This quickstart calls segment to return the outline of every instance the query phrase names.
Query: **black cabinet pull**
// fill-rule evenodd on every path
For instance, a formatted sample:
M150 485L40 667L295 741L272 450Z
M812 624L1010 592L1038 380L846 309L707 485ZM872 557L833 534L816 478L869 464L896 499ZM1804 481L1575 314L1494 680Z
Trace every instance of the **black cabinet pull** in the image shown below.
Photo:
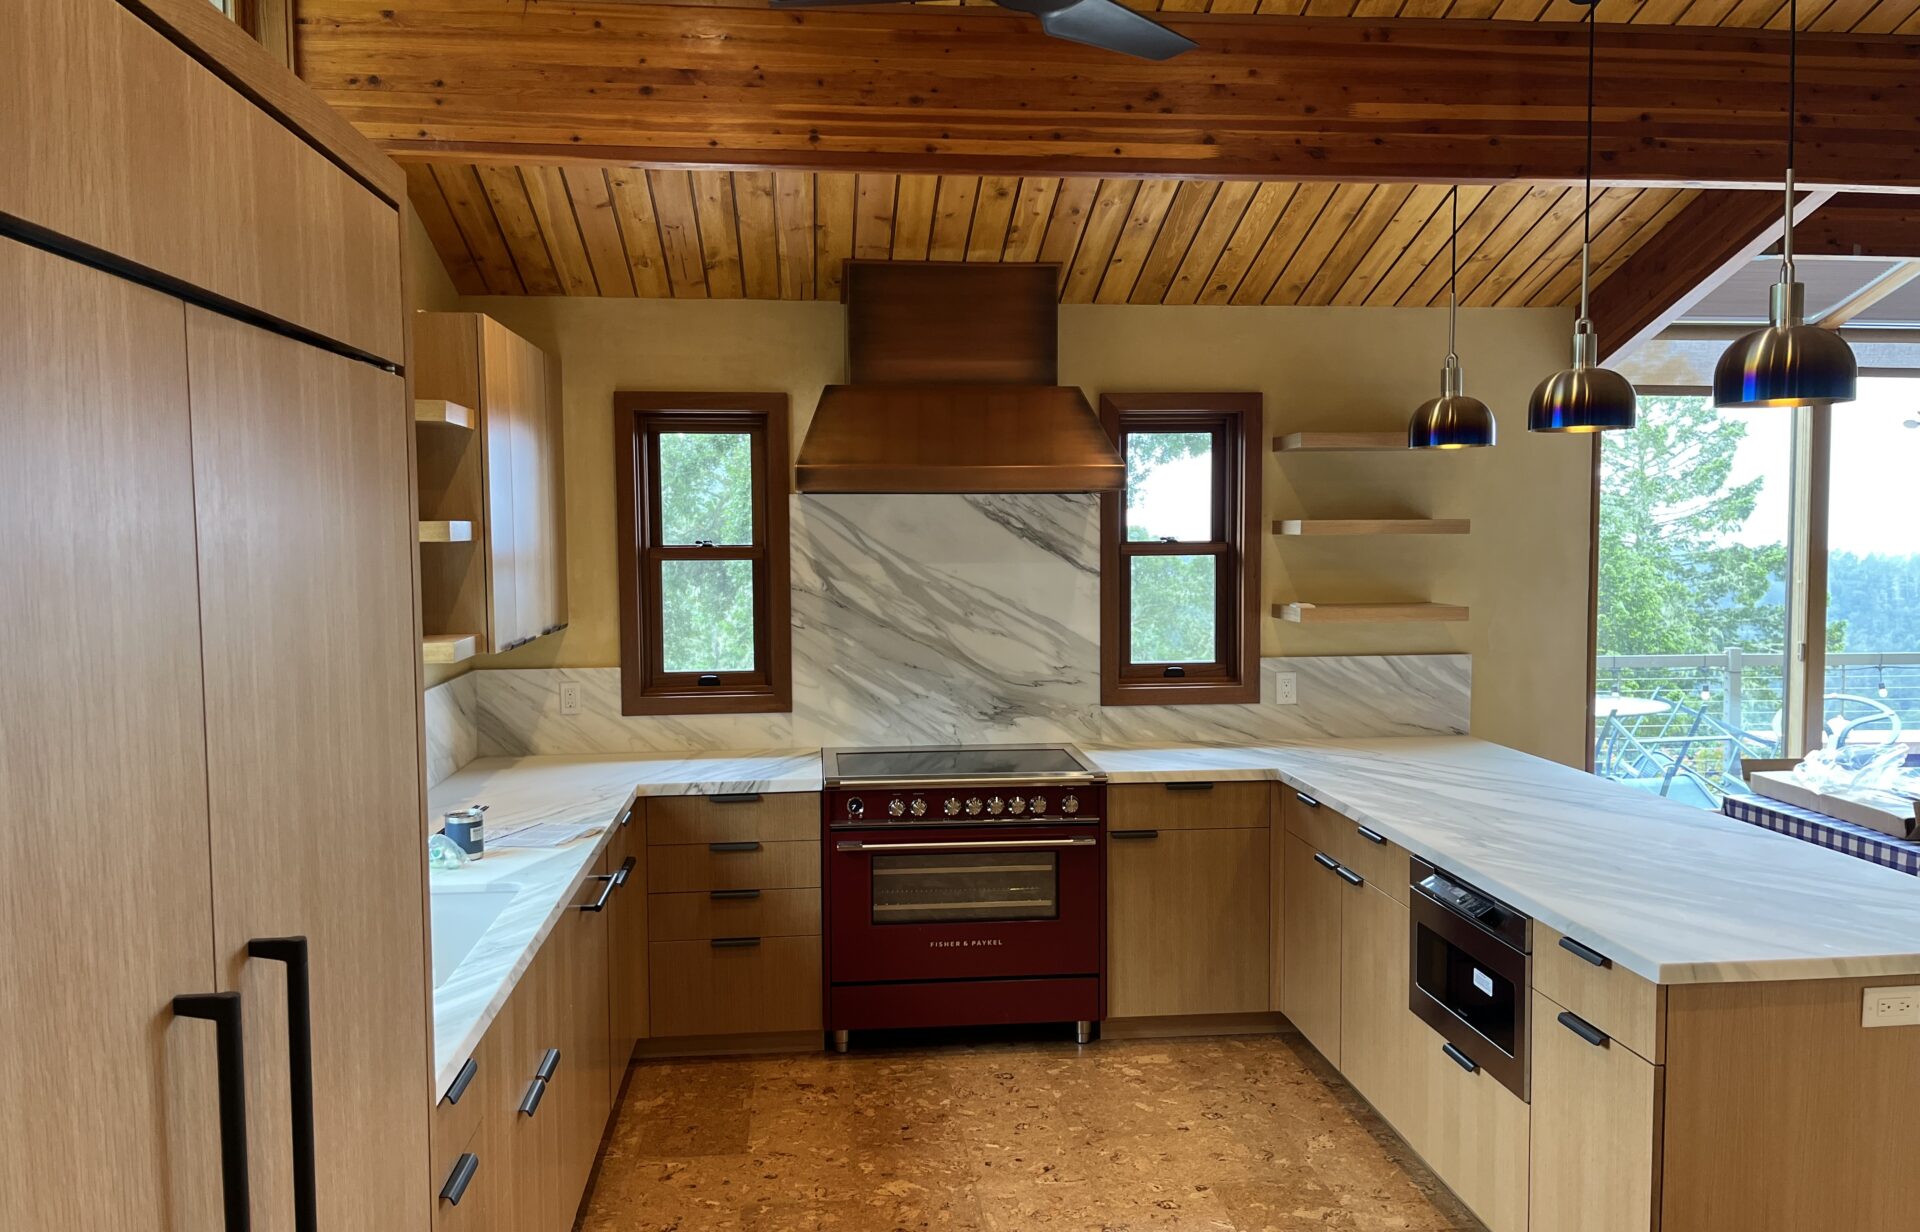
M1444 1043L1442 1051L1447 1056L1468 1073L1477 1073L1480 1067L1477 1062L1451 1043Z
M746 793L725 793L717 794L707 797L712 803L725 805L733 805L757 803L762 800L762 794L757 792Z
M1560 947L1584 961L1596 967L1607 968L1612 965L1611 960L1597 951L1563 935L1558 942Z
M625 828L629 825L638 806L637 801L631 801L620 814L616 824L618 828Z
M1163 785L1167 791L1212 791L1216 785L1212 782L1169 782Z
M622 887L627 883L633 871L637 865L637 858L633 856L628 856L623 861L619 869L613 876L614 887Z
M1368 841L1378 845L1385 845L1389 842L1384 836L1364 826L1356 826L1359 835Z
M548 1084L547 1079L536 1077L531 1081L518 1107L518 1112L530 1118L535 1115L544 1097Z
M1127 829L1109 831L1109 838L1120 840L1134 840L1157 839L1160 832L1156 829Z
M1343 866L1336 866L1333 871L1352 886L1364 886L1364 877Z
M1318 864L1331 871L1338 871L1340 867L1339 863L1323 853L1316 852L1313 857L1314 861Z
M594 874L588 878L589 882L596 880L604 883L597 898L592 902L579 905L579 910L590 913L597 913L604 910L613 892L619 885L621 880L619 874Z
M216 1039L224 1221L225 1232L250 1232L249 1162L246 1117L246 1080L241 999L237 992L177 995L171 1005L176 1016L211 1021L216 1025Z
M1295 794L1297 799L1306 806L1312 808L1317 808L1321 806L1321 802L1315 798L1303 792L1296 790Z
M1607 1034L1578 1016L1570 1012L1562 1012L1556 1017L1559 1023L1591 1045L1598 1047L1608 1047L1611 1039Z
M755 852L762 849L762 844L757 841L742 841L738 842L717 842L708 844L711 853L740 853Z
M286 965L294 1217L295 1232L317 1232L317 1171L315 1159L315 1133L309 947L304 935L253 939L248 943L249 956L282 963Z
M761 938L756 936L748 937L728 937L711 939L710 944L712 948L748 948L760 946Z
M439 1196L454 1207L459 1205L478 1168L480 1161L478 1155L468 1152L460 1156L440 1192Z
M449 1105L457 1104L470 1086L478 1071L478 1059L470 1057L459 1071L444 1098Z
M536 1078L542 1081L550 1082L556 1073L562 1057L561 1049L555 1048L549 1048L544 1054L536 1072Z
M761 891L757 889L734 889L732 890L715 890L710 892L710 900L751 900L760 898Z

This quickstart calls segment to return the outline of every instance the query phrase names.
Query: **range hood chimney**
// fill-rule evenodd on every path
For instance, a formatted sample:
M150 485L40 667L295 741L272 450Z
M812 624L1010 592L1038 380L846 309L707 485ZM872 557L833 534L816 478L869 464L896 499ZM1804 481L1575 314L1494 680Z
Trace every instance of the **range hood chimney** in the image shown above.
M849 384L826 387L800 450L795 474L802 493L1034 493L1120 490L1125 466L1081 391L1057 384L1058 265L848 261L844 280Z

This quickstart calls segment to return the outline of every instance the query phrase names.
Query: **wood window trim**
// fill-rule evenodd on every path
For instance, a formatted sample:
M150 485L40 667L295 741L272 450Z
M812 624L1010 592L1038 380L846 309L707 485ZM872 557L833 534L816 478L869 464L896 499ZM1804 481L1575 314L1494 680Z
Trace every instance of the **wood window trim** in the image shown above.
M790 412L787 395L758 393L675 393L622 391L613 396L623 715L636 716L789 712L792 708L790 539L788 497L791 491ZM754 433L754 545L750 548L660 547L647 539L658 493L652 491L648 457L659 432L679 426L744 430ZM755 565L756 669L751 673L723 673L719 684L700 686L692 673L665 673L659 669L660 617L648 589L662 559L751 559Z
M1123 429L1196 430L1204 425L1218 431L1214 541L1206 545L1137 545L1123 549L1125 491L1101 494L1101 701L1103 705L1236 704L1257 702L1260 697L1260 588L1262 493L1262 395L1255 393L1103 394L1099 405L1102 424L1117 448L1122 446ZM1214 664L1188 667L1183 677L1165 677L1162 664L1138 668L1129 662L1130 559L1168 550L1191 554L1196 546L1221 557L1221 577L1215 593L1219 659Z

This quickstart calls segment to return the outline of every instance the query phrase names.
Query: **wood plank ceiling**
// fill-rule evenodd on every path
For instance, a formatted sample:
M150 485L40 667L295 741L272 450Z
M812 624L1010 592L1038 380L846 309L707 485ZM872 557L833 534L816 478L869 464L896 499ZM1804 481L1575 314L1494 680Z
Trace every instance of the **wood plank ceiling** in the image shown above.
M1331 17L1543 21L1580 21L1586 10L1567 0L1122 0L1140 11ZM1602 22L1787 29L1788 0L1599 0L1598 17ZM1801 0L1800 29L1808 31L1874 33L1920 33L1920 0ZM918 0L928 5L991 5L993 0Z
M410 196L460 293L684 298L838 299L844 258L1059 263L1063 268L1062 301L1072 303L1425 306L1446 303L1448 189L1434 185L648 170L624 167L407 163ZM1576 298L1581 189L1516 184L1461 188L1460 294L1467 306L1558 306ZM1600 282L1698 195L1686 189L1610 189L1595 193L1594 276Z

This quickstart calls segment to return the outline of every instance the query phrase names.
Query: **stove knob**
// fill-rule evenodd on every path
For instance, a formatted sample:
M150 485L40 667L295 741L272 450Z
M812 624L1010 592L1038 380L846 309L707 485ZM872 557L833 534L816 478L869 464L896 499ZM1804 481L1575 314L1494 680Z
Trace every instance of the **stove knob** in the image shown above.
M897 796L890 799L888 806L889 817L898 818L904 815L906 808L904 801Z
M1001 797L993 796L987 802L987 810L990 815L999 816L1005 809L1005 804Z
M1079 803L1076 797L1070 794L1063 798L1060 806L1063 813L1067 815L1072 815L1077 813L1079 809Z
M864 815L865 807L863 800L857 796L847 798L845 807L849 817L857 819Z
M1045 814L1048 805L1044 796L1036 795L1031 798L1029 805L1031 812L1036 815Z
M1008 802L1008 809L1011 814L1017 816L1022 815L1026 809L1026 803L1025 799L1015 794Z
M948 797L943 804L943 813L949 817L957 816L961 810L961 803L957 797Z
M969 816L976 816L980 814L983 806L981 800L977 797L971 797L966 801L965 810Z
M909 807L912 814L916 818L925 816L927 812L927 803L925 799L916 797L911 802Z

